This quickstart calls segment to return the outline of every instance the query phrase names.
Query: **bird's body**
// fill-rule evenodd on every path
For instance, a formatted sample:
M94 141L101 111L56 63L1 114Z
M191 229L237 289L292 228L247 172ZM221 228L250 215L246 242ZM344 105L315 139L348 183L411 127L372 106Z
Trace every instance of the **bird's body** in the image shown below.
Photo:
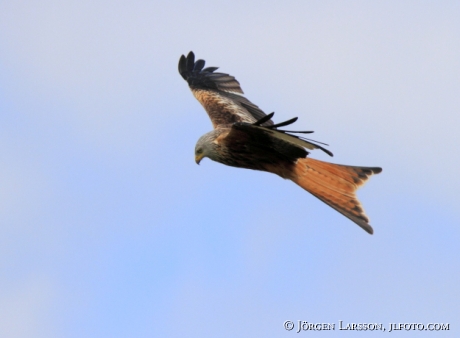
M373 230L355 194L356 190L373 174L381 173L381 167L359 167L339 165L307 158L309 153L306 149L320 149L332 156L331 152L311 140L292 134L312 132L294 132L282 130L278 128L294 123L297 118L282 123L274 124L271 119L275 113L267 115L258 107L241 95L243 91L234 77L227 74L215 72L216 67L203 68L205 63L203 59L195 61L194 54L190 52L187 57L181 56L179 63L179 72L188 83L195 97L203 106L211 119L214 130L202 136L198 141L195 148L195 159L198 164L204 157L229 166L271 172L283 178L291 180L356 223L372 235Z
M203 147L202 144L210 144L213 150L208 153L210 158L215 161L226 165L241 168L271 172L273 172L285 178L288 178L283 173L288 170L291 170L297 158L294 156L290 156L288 151L284 152L281 148L284 144L282 143L276 144L272 138L263 134L257 135L238 130L237 128L245 128L244 123L238 122L239 125L233 127L221 127L213 131L202 136L197 144L198 148ZM299 149L298 153L292 155L303 155L303 149ZM295 152L298 149L294 148Z

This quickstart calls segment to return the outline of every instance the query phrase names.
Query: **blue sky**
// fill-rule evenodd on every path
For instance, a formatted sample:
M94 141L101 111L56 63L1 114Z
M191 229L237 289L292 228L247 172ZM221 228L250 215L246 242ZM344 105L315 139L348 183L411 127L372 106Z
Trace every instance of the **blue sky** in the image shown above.
M455 1L388 1L384 2L348 1L228 2L202 1L50 1L4 1L0 3L0 337L282 337L297 335L283 329L284 320L335 323L450 323L451 332L422 333L452 338L460 323L459 205L460 49L460 5ZM292 183L270 174L231 168L204 159L199 167L194 162L195 140L211 129L210 121L177 72L178 58L189 51L238 78L247 97L267 112L275 111L276 122L299 116L298 129L315 130L314 139L328 143L335 163L383 167L383 173L372 178L358 193L376 233L372 236ZM320 334L332 337L346 335L338 330ZM325 155L314 151L313 158L329 160ZM400 333L406 337L422 335L411 331Z

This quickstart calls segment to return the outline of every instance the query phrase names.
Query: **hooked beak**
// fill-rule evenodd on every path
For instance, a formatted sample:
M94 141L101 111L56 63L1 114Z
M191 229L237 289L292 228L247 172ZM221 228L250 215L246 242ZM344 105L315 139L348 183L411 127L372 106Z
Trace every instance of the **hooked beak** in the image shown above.
M199 165L201 161L204 157L204 155L202 154L198 154L200 155L195 155L195 162Z

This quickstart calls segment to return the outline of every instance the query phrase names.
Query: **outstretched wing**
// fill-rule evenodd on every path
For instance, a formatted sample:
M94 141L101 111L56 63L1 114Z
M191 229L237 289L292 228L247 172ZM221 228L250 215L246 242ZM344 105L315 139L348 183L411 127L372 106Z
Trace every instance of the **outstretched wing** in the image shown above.
M224 73L214 72L219 68L215 67L210 67L204 68L206 62L200 59L195 61L194 53L190 52L186 57L182 54L178 66L180 75L186 80L195 98L200 102L208 114L213 124L214 128L238 122L254 123L262 118L266 115L260 108L241 95L243 92L238 81L231 75ZM263 123L264 126L274 125L272 120L268 120Z
M331 156L333 156L332 152L319 145L320 142L311 140L294 134L292 133L314 133L311 131L292 131L280 130L279 128L293 123L297 121L297 117L290 119L290 120L273 125L265 126L263 125L264 121L273 117L274 113L271 113L253 124L243 123L235 123L231 128L238 130L245 130L246 132L261 136L265 135L277 140L277 144L285 144L284 149L288 149L288 144L291 153L293 151L298 154L298 151L294 151L293 147L301 149L306 152L304 156L297 156L300 157L304 157L309 154L304 148L311 150L319 149Z

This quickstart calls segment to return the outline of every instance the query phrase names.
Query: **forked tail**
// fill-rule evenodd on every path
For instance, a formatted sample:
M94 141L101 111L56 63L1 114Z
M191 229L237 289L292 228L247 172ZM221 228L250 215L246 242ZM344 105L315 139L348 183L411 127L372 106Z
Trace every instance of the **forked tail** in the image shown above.
M364 184L371 175L380 173L382 169L378 167L363 167L340 165L321 161L309 158L302 158L297 161L294 170L294 177L291 178L294 182L357 224L370 234L374 233L372 228L369 223L369 220L365 213L361 204L356 196L356 190Z

